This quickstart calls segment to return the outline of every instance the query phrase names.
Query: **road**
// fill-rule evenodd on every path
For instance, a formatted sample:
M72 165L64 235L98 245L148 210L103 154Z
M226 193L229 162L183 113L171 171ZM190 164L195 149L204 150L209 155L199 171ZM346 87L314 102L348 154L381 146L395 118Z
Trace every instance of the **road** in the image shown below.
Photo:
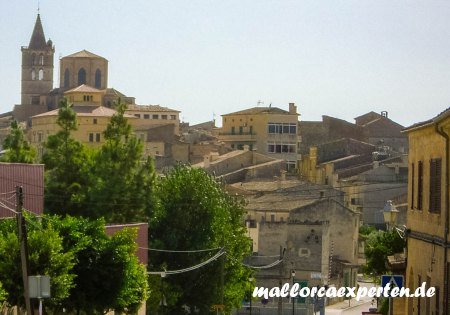
M325 315L360 315L364 311L368 311L371 306L371 303L372 302L368 301L363 304L358 306L347 309L342 310L336 309L326 309Z

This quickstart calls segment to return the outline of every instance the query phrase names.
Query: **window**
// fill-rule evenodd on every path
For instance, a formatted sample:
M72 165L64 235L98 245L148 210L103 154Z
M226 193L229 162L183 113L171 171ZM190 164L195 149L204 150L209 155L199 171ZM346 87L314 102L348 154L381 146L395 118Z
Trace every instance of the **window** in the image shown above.
M86 72L84 68L80 68L82 69L79 69L78 74L78 85L86 84Z
M100 142L100 133L96 133L96 142Z
M148 114L144 114L144 119L149 119L150 117L150 115Z
M430 186L429 211L435 213L440 213L441 211L441 163L441 158L435 159L430 159Z
M252 135L253 133L253 126L249 126L249 134Z
M38 132L37 136L38 134L38 142L42 142L43 140L43 133L42 132Z
M170 115L170 119L172 120L176 120L176 115Z
M271 134L296 134L297 126L295 123L268 123L268 133Z
M31 56L31 63L32 65L36 65L37 63L36 55L33 53Z
M275 214L271 214L271 222L275 222Z
M38 78L40 81L44 79L44 73L43 69L40 69L38 74Z
M235 133L235 127L233 127L235 126L231 127L231 134L234 135Z
M239 134L242 135L243 133L243 128L241 125L239 128Z
M40 65L44 65L44 58L43 54L40 54L39 59L39 63Z
M231 144L231 148L234 149L235 147L235 145L233 144Z
M97 124L97 118L94 118L93 120L93 124Z
M162 115L162 119L165 120L169 119L168 118L168 116L166 115Z
M422 209L423 195L423 163L424 162L420 161L418 163L418 178L417 197L417 209L421 210Z
M96 88L100 89L101 87L101 73L100 69L97 69L95 73L95 88Z
M83 100L86 102L93 101L93 96L91 95L83 95Z
M413 209L414 209L414 197L415 189L414 185L415 179L415 174L414 163L412 163L411 166L411 193L410 208Z
M157 114L156 115L152 115L153 120L154 119L158 119L159 118Z
M237 149L239 150L243 150L243 144L237 144Z
M140 114L134 114L135 117L140 118Z
M64 74L64 87L67 88L69 87L69 71L66 67Z
M289 172L294 171L296 168L296 161L286 161L286 170Z
M40 100L39 96L32 96L31 99L31 104L34 105L39 105Z
M294 153L296 149L296 145L292 143L286 143L270 142L272 143L268 143L268 153Z
M31 80L36 80L36 73L34 69L33 69L31 73Z
M94 134L93 133L89 133L89 142L94 142Z

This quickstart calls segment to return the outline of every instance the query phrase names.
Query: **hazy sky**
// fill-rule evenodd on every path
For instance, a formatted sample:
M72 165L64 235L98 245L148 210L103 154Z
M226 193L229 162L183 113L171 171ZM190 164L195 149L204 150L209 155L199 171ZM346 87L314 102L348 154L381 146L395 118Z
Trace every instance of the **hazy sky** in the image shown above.
M109 59L109 85L130 96L135 96L137 104L158 104L180 110L185 121L196 123L212 119L214 112L219 120L221 114L256 106L258 100L287 110L289 101L298 105L302 120L320 120L322 115L330 115L353 122L353 118L372 110L377 111L388 110L390 118L404 125L431 118L450 105L450 1L444 0L403 1L389 0L298 0L294 1L238 0L178 0L40 0L40 10L45 34L56 45L54 85L59 85L58 58L85 49ZM0 112L10 111L20 100L21 46L28 45L37 14L37 0L2 0L0 12L0 76Z

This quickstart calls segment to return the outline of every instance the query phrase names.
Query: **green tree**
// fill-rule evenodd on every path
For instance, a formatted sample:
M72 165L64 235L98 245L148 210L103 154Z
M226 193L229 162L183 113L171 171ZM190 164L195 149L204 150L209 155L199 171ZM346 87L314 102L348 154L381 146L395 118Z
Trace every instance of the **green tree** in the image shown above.
M367 262L365 270L367 274L379 275L383 274L387 271L386 266L387 256L392 255L395 253L403 252L406 245L405 240L401 238L397 231L393 230L394 231L373 231L367 236L365 244L365 254Z
M74 257L72 253L63 251L62 239L56 229L51 225L42 226L42 223L35 218L30 216L26 216L28 230L29 275L47 275L51 277L52 297L45 302L46 306L52 308L56 308L61 304L63 300L69 296L70 289L74 286L74 274L71 272L74 265ZM7 304L11 306L18 305L24 307L23 292L23 285L21 269L21 263L18 238L17 233L16 220L0 220L0 281L8 293L7 300Z
M149 232L151 247L174 250L195 250L225 247L226 255L202 267L189 272L171 275L163 279L156 289L152 291L149 307L154 308L161 296L161 291L165 292L168 305L167 310L168 314L186 314L185 308L196 309L202 314L208 313L213 304L224 304L228 313L233 307L238 307L248 290L248 280L251 272L241 264L242 259L250 253L250 242L246 234L242 221L244 213L243 200L228 195L217 181L203 170L183 166L179 166L163 178L157 188L157 192L160 199L160 205L151 221ZM208 252L189 253L169 252L151 252L151 261L150 270L177 270L196 265L212 257L218 250Z
M139 263L135 254L136 248L135 240L136 236L136 231L132 229L123 230L110 237L105 234L104 219L92 220L67 216L63 219L54 216L47 219L59 232L63 238L63 244L65 251L73 253L77 262L73 269L75 276L75 286L71 289L70 296L62 304L67 310L79 313L94 314L102 314L109 310L125 311L129 314L133 314L139 307L142 301L146 299L148 288L146 271L144 266Z
M1 306L6 300L7 296L7 292L4 290L2 285L0 281L0 309L1 311Z
M63 99L60 104L57 121L60 129L55 135L50 135L45 144L45 152L43 156L43 162L46 166L45 187L45 207L47 212L55 214L62 214L83 215L86 208L84 203L86 199L86 191L89 184L90 174L90 165L91 157L84 145L77 141L72 137L71 133L77 129L77 122L76 113L66 99Z
M25 139L24 132L16 120L11 121L11 127L10 132L3 142L3 148L7 152L1 157L1 161L5 162L18 163L33 163L36 156L36 152L33 147L30 146L29 142Z
M120 223L147 220L151 214L156 203L154 194L155 176L153 161L149 158L142 162L143 150L143 144L132 132L125 113L126 105L120 102L116 107L117 113L113 115L104 133L106 142L100 149L95 158L95 163L91 172L93 180L89 193L89 199L91 216L96 217L103 216L109 222Z

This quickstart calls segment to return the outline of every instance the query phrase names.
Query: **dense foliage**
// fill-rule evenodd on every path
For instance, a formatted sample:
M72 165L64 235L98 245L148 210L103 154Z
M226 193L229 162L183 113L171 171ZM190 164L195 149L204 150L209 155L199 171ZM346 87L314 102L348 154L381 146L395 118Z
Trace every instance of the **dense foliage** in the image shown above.
M162 179L157 188L160 204L151 223L150 232L151 247L176 250L195 250L213 248L225 248L226 255L201 268L185 273L167 276L159 285L160 289L153 294L153 299L161 299L161 291L165 291L168 305L165 311L169 314L184 314L188 309L197 310L202 314L208 313L212 304L225 304L228 311L233 307L237 307L245 295L250 272L241 263L244 256L249 254L250 248L249 240L246 236L242 221L244 211L242 201L226 194L220 184L203 170L180 166L173 170ZM192 266L208 259L218 252L217 249L209 252L185 253L151 252L151 270L177 270Z
M3 143L2 148L5 152L1 159L2 162L21 163L33 163L36 157L36 152L33 147L31 147L29 143L25 138L24 132L16 120L11 121L11 127L10 132L5 139Z
M375 275L379 275L384 274L387 270L386 266L387 256L392 255L395 253L403 252L406 245L405 240L401 238L397 231L393 230L391 231L373 231L367 235L365 243L365 255L367 260L366 269L366 273Z
M109 237L105 234L104 221L100 220L92 221L85 219L71 217L43 216L41 220L27 215L30 275L49 275L51 279L51 287L52 297L45 302L46 308L60 314L63 308L88 314L102 314L109 310L115 310L133 313L138 309L147 296L148 287L145 267L139 263L135 255L136 247L135 241L136 231L129 229L125 229ZM8 294L6 302L10 305L24 305L20 253L15 220L1 220L0 225L0 280Z

